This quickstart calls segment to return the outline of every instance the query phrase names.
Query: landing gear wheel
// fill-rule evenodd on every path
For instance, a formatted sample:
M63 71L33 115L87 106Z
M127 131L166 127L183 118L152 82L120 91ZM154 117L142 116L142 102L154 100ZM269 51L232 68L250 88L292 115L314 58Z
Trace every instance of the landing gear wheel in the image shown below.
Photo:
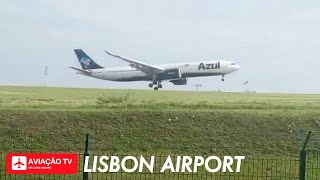
M223 79L222 77L221 81L225 81L224 77Z
M158 87L154 87L154 90L158 90Z
M151 84L150 82L149 87L152 88L153 86L152 82Z
M160 83L158 86L158 88L162 88L163 87Z

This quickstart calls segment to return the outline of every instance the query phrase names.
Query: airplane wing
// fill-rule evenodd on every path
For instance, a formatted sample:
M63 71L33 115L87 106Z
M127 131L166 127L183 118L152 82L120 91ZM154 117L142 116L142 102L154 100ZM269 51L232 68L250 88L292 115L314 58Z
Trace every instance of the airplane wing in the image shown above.
M14 164L14 166L19 165L25 165L23 163L19 162L18 162Z
M155 66L144 63L131 59L127 58L117 55L111 53L107 51L105 51L108 55L121 59L127 62L129 62L131 67L136 68L136 69L146 73L147 74L156 74L161 73L165 71L165 69L160 67Z

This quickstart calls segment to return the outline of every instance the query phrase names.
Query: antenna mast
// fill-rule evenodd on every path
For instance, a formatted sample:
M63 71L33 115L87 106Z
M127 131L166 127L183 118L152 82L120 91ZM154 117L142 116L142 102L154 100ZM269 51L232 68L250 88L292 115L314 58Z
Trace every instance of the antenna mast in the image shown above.
M48 85L48 66L45 67L44 76L44 87L47 87Z

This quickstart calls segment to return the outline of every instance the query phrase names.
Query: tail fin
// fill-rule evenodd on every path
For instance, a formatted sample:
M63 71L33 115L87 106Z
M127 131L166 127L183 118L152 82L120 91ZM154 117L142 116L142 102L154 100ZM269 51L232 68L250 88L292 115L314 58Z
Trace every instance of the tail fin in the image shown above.
M99 69L104 68L94 62L84 51L81 50L83 49L75 49L74 51L77 56L78 59L81 65L84 70L91 69Z

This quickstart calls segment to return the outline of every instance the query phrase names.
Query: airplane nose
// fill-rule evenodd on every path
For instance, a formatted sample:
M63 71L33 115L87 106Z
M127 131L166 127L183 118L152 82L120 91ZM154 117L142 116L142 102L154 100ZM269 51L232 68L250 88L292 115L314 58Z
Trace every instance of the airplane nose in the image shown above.
M235 65L234 68L235 71L240 69L240 66L239 65Z

